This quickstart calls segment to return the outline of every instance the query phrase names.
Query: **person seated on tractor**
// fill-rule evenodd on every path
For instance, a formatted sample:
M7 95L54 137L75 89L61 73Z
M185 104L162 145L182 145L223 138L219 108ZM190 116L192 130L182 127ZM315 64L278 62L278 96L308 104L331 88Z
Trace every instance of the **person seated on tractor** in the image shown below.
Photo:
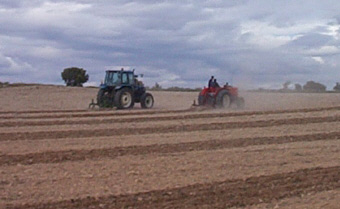
M225 87L229 87L230 86L228 82L225 82L227 83L223 86Z
M208 85L209 88L213 87L214 80L214 76L211 76L211 80L210 78Z
M214 79L213 86L213 88L220 88L220 85L218 84L217 79Z

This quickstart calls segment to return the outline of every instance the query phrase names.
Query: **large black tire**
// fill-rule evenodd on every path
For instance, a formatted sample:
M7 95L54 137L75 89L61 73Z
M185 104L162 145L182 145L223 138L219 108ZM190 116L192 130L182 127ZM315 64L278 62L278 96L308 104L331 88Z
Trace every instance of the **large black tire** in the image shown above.
M140 101L141 105L141 107L145 109L149 109L153 107L154 103L154 99L152 95L149 93L144 93L141 97Z
M103 89L101 89L98 91L97 98L97 103L100 108L108 108L113 107L113 100L109 92Z
M200 94L198 97L198 102L199 106L214 106L215 102L215 98L211 95L210 94L206 94L206 96Z
M216 107L221 108L229 108L231 104L231 99L227 90L222 90L217 94L216 99Z
M128 109L133 108L135 101L133 92L128 88L124 88L116 92L114 99L115 107L116 105L117 109Z
M204 96L200 94L199 93L198 100L198 105L202 106L205 105L205 101L206 103L205 99L206 100Z

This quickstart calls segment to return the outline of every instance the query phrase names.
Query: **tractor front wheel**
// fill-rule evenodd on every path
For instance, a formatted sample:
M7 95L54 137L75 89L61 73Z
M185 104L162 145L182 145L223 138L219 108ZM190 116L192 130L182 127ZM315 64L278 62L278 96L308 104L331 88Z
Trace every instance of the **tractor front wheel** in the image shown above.
M134 97L134 96L131 90L127 88L120 89L122 90L117 91L114 98L117 109L128 109L133 108L135 102Z
M149 93L144 93L141 97L141 107L145 109L149 109L153 107L154 103L154 99L153 96Z
M97 98L97 103L100 108L108 108L113 107L113 101L109 91L105 90L106 89L101 89L98 91Z

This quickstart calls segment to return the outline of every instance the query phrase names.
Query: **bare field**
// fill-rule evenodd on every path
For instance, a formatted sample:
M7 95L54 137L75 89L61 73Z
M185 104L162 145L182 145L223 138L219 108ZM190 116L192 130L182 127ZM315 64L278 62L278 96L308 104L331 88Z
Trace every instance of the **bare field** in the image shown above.
M0 93L1 97L0 104L0 112L12 111L16 112L21 111L37 112L42 114L46 113L58 113L58 111L68 111L84 112L90 103L91 99L95 99L98 89L94 88L86 88L55 86L27 86L23 87L0 88ZM301 94L297 93L293 94L275 93L258 93L240 92L246 101L246 106L245 110L253 110L260 111L267 110L290 109L337 106L340 102L340 96L337 94ZM181 110L189 108L190 106L197 97L198 92L152 92L156 101L154 110ZM125 112L139 112L140 107L136 104L137 110Z
M143 111L139 108L127 111L105 110L87 110L88 102L96 96L97 89L87 88L73 88L46 86L26 86L0 89L0 208L337 208L340 200L340 96L336 94L303 94L243 93L247 107L243 110L199 110L189 108L198 93L178 92L153 92L156 102L155 109Z

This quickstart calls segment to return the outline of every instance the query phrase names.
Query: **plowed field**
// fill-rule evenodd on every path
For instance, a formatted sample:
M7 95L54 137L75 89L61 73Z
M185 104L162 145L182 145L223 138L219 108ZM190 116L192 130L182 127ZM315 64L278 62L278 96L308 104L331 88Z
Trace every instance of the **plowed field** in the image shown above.
M153 92L157 104L153 110L145 110L138 109L127 111L105 110L86 110L90 98L95 97L96 89L49 87L36 86L4 89L0 89L0 199L0 208L165 208L339 208L340 196L340 101L338 94L272 94L244 93L247 106L244 110L197 110L188 108L198 93Z

